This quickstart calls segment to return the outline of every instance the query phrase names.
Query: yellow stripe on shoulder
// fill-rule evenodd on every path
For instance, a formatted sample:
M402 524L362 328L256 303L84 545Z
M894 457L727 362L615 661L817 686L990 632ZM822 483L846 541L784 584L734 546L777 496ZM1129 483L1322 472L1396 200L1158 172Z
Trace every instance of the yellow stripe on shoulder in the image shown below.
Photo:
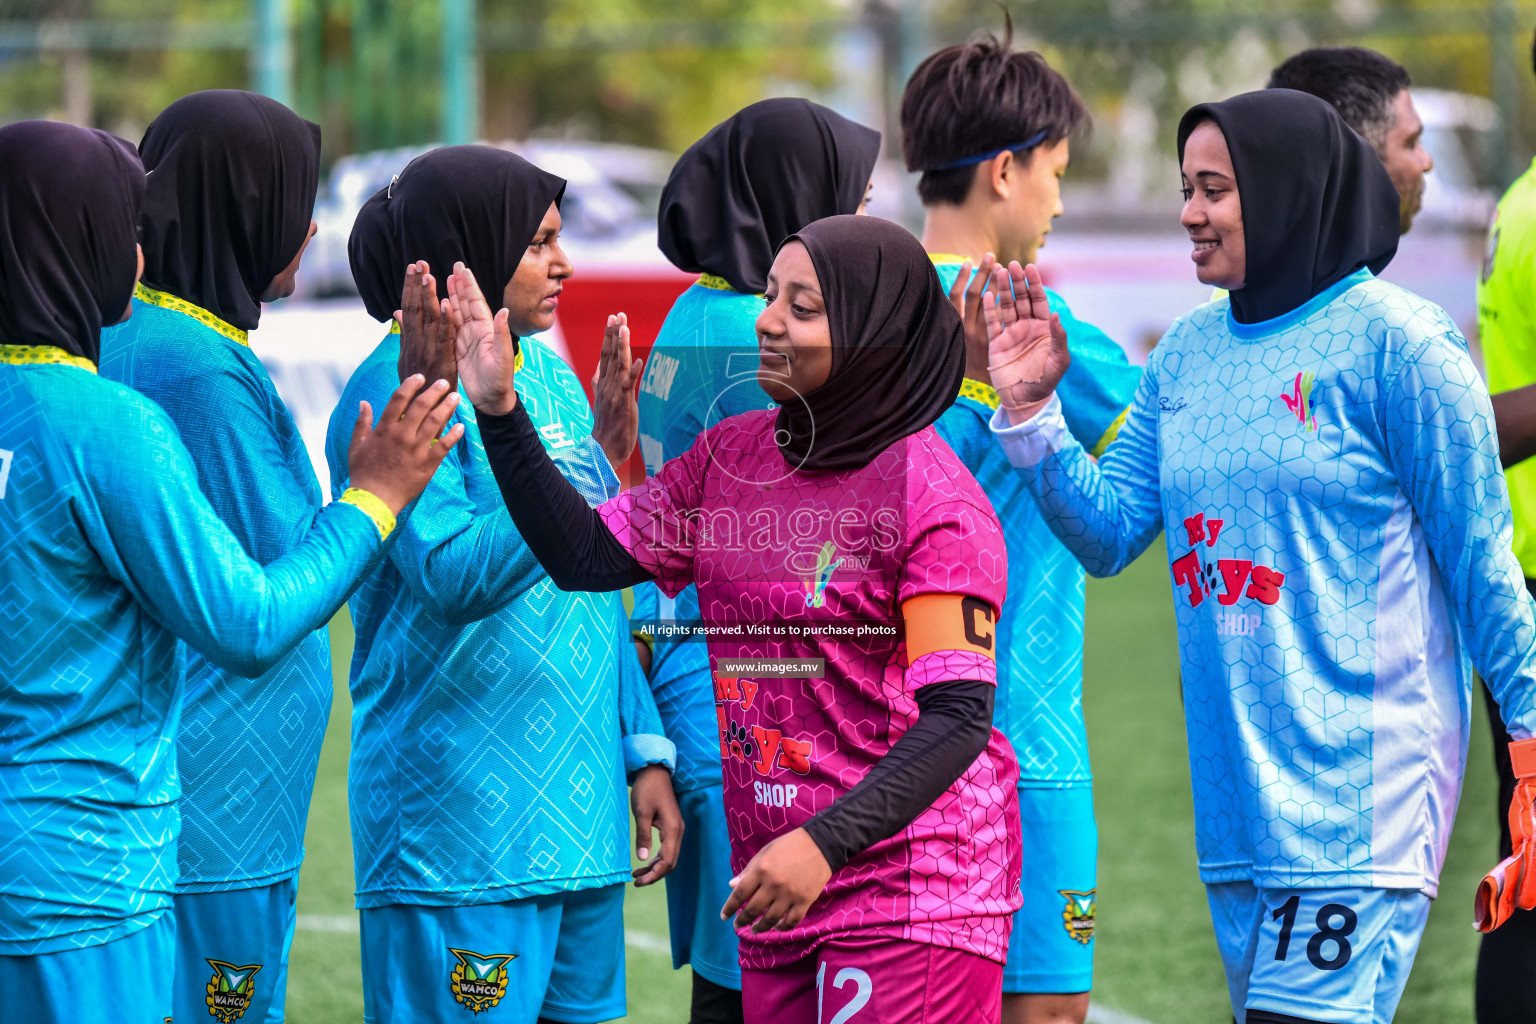
M0 344L0 363L16 365L45 365L49 364L74 366L97 374L96 364L82 356L76 355L56 346L32 345Z
M1102 456L1109 446L1116 438L1128 415L1129 406L1116 417L1090 451L1090 454L1096 458Z
M232 325L193 303L171 294L153 289L140 282L135 287L134 296L148 304L178 312L191 317L225 337L249 348L248 332Z

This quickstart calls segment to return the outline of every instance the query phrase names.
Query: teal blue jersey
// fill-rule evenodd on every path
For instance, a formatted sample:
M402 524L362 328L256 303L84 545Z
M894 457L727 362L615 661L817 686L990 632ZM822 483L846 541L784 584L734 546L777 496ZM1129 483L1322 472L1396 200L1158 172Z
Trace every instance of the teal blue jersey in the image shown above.
M492 903L622 882L630 877L625 772L653 762L671 766L673 754L636 658L620 594L564 593L550 581L515 529L487 460L471 403L465 400L453 415L466 431L420 498L402 516L391 557L363 584L351 605L357 643L349 675L354 705L349 787L358 907ZM521 340L518 393L550 456L594 504L617 493L618 481L591 432L591 411L575 374L545 344L529 337ZM326 452L334 482L345 479L345 451L361 399L379 410L397 385L398 335L390 334L354 373L329 424Z
M678 298L665 320L644 368L639 396L640 446L648 473L657 473L665 462L686 452L705 428L731 415L775 406L757 383L756 317L765 309L762 297L735 292L718 279L706 278L711 284L695 283ZM720 736L706 644L701 640L679 641L656 640L652 645L651 686L669 738L677 745L676 789L681 792L722 784ZM696 589L690 585L674 599L662 594L652 583L635 587L635 625L659 619L697 627L701 622Z
M177 741L177 761L182 787L178 892L204 892L264 886L296 874L302 861L304 829L332 697L329 635L323 627L307 636L274 666L256 677L231 673L183 645L181 651L186 700ZM323 501L312 465L293 420L244 333L185 302L140 287L129 322L102 331L101 374L140 392L160 405L175 424L196 468L198 486L250 558L265 566L291 552L314 526Z
M1007 598L997 628L998 690L994 724L1007 736L1020 761L1020 788L1065 788L1092 784L1082 705L1084 573L1074 557L1052 534L1019 477L993 439L987 425L999 401L988 385L966 378L959 398L935 426L976 478L999 516L1008 552ZM1100 452L1114 436L1140 382L1141 370L1128 362L1121 347L1099 329L1076 318L1061 296L1047 289L1048 302L1066 330L1072 365L1058 389L1070 432L1086 448ZM935 256L941 282L947 290L960 272L961 262Z
M1156 347L1120 434L1096 464L1064 425L1057 402L1017 428L995 417L993 429L1056 534L1095 575L1117 573L1165 530L1176 616L1201 876L1206 883L1250 881L1263 888L1395 887L1435 894L1460 790L1473 700L1470 665L1482 674L1517 738L1536 730L1536 618L1511 546L1512 521L1488 396L1457 327L1441 308L1361 270L1279 318L1251 325L1233 321L1227 300L1205 304L1176 321Z
M259 677L333 614L381 550L381 532L392 526L343 501L321 510L303 543L265 568L250 558L199 490L195 466L170 418L155 403L119 384L102 379L57 349L0 346L0 608L7 626L0 661L0 955L34 955L107 942L153 924L171 905L175 880L179 785L174 744L184 696L177 637L227 672Z

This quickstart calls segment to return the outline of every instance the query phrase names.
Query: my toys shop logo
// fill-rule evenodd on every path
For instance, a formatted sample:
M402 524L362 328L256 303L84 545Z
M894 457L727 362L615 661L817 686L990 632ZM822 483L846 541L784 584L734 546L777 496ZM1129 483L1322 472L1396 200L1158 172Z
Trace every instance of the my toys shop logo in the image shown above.
M723 760L735 759L750 764L758 775L769 776L777 770L786 770L800 776L808 776L814 756L814 742L783 735L781 730L755 725L747 726L731 715L734 706L742 711L750 711L761 685L752 679L715 676L714 678L718 726ZM795 787L787 785L788 800L775 794L765 797L766 790L759 787L759 802L782 806L792 801Z
M1184 525L1191 550L1172 561L1171 568L1175 586L1186 586L1190 608L1199 607L1207 596L1214 594L1219 605L1229 608L1245 597L1266 606L1277 604L1286 576L1267 566L1256 564L1250 559L1205 557L1215 545L1224 525L1224 520L1209 518L1201 513L1184 519Z

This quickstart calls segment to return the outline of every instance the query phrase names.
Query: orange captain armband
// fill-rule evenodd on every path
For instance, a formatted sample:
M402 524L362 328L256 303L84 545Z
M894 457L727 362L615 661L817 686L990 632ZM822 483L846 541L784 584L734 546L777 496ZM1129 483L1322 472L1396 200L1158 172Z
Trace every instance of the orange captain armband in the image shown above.
M918 595L902 603L901 608L905 624L907 663L912 664L924 655L939 651L967 651L995 660L997 611L988 601L969 595L943 593Z

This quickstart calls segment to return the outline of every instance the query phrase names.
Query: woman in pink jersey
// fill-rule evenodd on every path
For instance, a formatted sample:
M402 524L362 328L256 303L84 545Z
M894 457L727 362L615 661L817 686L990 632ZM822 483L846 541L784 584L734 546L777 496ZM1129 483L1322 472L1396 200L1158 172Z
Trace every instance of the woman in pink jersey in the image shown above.
M1011 913L1019 906L1020 848L1014 753L991 724L995 674L991 626L1004 599L1005 555L999 525L981 489L930 425L956 399L964 364L963 330L919 241L893 223L847 215L818 221L782 244L768 279L767 308L760 317L758 382L780 408L725 418L647 482L593 511L553 468L512 386L510 338L464 270L449 282L458 326L460 379L476 406L488 458L518 528L557 584L566 589L605 590L653 579L670 594L696 583L715 675L727 815L737 876L722 915L737 914L747 1021L997 1021ZM627 330L613 317L604 348L627 359Z

